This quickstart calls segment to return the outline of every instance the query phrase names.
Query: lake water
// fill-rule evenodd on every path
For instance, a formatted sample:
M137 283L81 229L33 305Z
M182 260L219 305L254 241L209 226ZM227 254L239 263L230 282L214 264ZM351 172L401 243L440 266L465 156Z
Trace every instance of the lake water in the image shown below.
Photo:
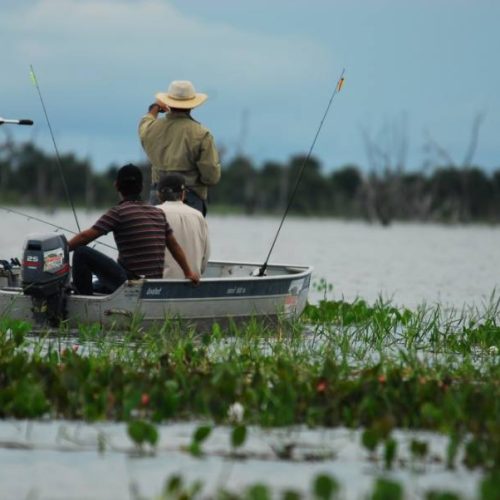
M44 422L2 421L0 425L0 498L47 499L151 499L160 494L166 479L180 473L187 483L202 480L204 499L222 487L234 492L242 492L247 486L263 483L280 493L290 488L311 499L312 481L319 473L331 475L339 482L343 499L364 499L372 489L376 478L385 477L401 483L410 499L424 498L428 490L450 490L467 498L475 498L481 473L468 471L459 465L452 471L445 467L447 439L434 433L416 433L396 431L393 435L398 443L398 462L393 471L384 471L383 462L369 460L367 452L359 445L361 432L343 428L311 430L302 427L270 430L249 427L247 440L240 452L244 459L230 459L230 430L225 427L217 427L203 445L204 457L197 458L181 450L190 444L195 425L191 423L175 423L159 426L160 439L154 455L138 457L127 435L125 424L82 424L62 421ZM429 442L429 458L423 462L410 459L409 444L413 437ZM279 460L273 450L292 443L296 446L290 460ZM105 452L98 453L98 439L106 441ZM317 460L303 458L315 454Z
M189 482L200 478L205 484L205 493L212 492L221 485L240 492L248 484L263 482L281 491L290 488L306 493L311 491L311 481L316 474L323 472L333 475L342 485L342 498L366 498L377 476L385 475L381 465L370 462L360 444L360 433L344 429L324 430L291 429L270 431L252 428L245 450L251 453L246 460L228 460L229 430L217 428L204 447L207 454L200 460L179 449L189 444L196 424L187 422L159 426L161 441L155 456L137 458L123 424L110 423L95 425L57 421L51 422L0 421L0 497L40 499L98 499L151 498L159 494L165 481L171 474L182 473ZM372 302L381 296L397 304L413 307L424 302L457 307L486 303L500 282L500 228L485 226L452 226L409 224L395 224L389 228L357 222L345 222L336 220L291 218L286 221L270 262L313 265L315 282L321 278L335 287L331 298L350 300L360 297ZM208 215L213 260L240 260L263 264L280 221L276 218ZM449 489L471 499L475 496L481 474L458 467L450 472L443 463L447 439L439 434L417 433L418 438L429 440L436 460L415 466L408 462L387 475L402 482L409 498L423 498L428 489ZM21 257L23 241L28 233L53 231L48 226L12 213L2 213L0 220L2 247L1 258ZM304 460L284 461L273 457L272 447L292 441L298 444L296 449L331 454L325 460L314 462ZM61 211L50 215L25 209L23 211L70 229L76 228L71 211ZM81 228L89 228L101 213L79 213ZM105 435L107 444L105 453L98 453L98 434ZM406 443L410 442L411 433L398 433L398 442ZM312 288L310 298L316 302L322 295ZM104 247L97 247L112 256L115 252ZM107 236L102 240L113 245L111 237Z
M372 303L379 295L397 304L412 307L423 302L431 304L437 302L458 307L487 302L491 294L500 285L500 228L493 226L449 226L433 224L395 224L389 227L329 219L309 218L288 218L285 223L269 262L312 265L314 269L313 282L322 278L334 286L333 298L351 300L360 297ZM209 214L208 219L211 238L211 260L240 260L262 264L265 260L279 223L275 217L218 216ZM27 233L53 231L51 227L12 213L2 212L0 223L2 238L1 258L20 256L24 239ZM38 213L29 208L22 211L74 230L76 226L71 211L59 211L54 214ZM80 227L89 228L99 216L101 212L83 212L79 213ZM316 301L322 296L311 289L311 301ZM98 246L103 252L113 255L113 250ZM103 241L113 244L112 237L106 236Z

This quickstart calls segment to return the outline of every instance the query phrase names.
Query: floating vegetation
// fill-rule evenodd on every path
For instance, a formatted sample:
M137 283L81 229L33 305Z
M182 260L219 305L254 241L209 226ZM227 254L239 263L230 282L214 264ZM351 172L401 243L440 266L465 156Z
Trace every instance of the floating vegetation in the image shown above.
M310 498L318 500L333 500L343 498L341 484L334 476L327 474L319 474L312 479L309 491L305 493L291 489L280 491L275 491L265 484L259 483L248 486L243 492L238 492L221 489L208 498L240 500L269 500L276 498L283 500L299 500L303 498ZM180 475L172 475L166 482L162 493L158 498L162 500L173 499L182 499L187 500L199 498L207 498L203 493L203 484L200 480L189 483ZM376 478L373 483L371 492L365 498L372 500L403 500L407 498L404 486L398 481L381 476ZM484 478L480 484L477 500L497 500L500 478L492 474ZM443 489L428 489L422 497L428 500L460 500L462 497L454 492Z
M205 455L204 445L216 425L231 426L231 446L227 458L236 460L253 457L243 447L249 427L286 428L299 425L315 428L344 427L361 430L360 444L366 451L367 459L387 471L402 467L418 467L436 459L450 470L458 466L481 471L486 477L480 498L487 498L500 469L500 310L494 298L481 310L446 310L439 306L422 306L413 311L379 300L370 306L361 299L350 303L325 299L316 305L308 305L300 321L273 326L255 321L239 327L232 325L226 331L215 325L210 334L200 335L179 322L167 321L159 330L145 331L138 326L121 335L102 331L98 326L81 328L76 336L62 330L56 335L31 336L29 324L0 317L0 418L57 419L127 422L128 434L138 454L154 454L158 439L157 425L176 420L201 420L209 423L197 427L185 452L197 457ZM325 460L334 457L332 451L304 450L293 440L270 447L276 460ZM396 435L399 430L433 431L449 437L446 455L436 458L430 451L430 441L417 437L405 444ZM372 498L404 498L403 490L382 480L375 484ZM262 484L241 497L233 494L227 498L266 498ZM429 492L426 498L455 498L437 490ZM175 479L165 491L184 490L180 479ZM328 496L310 493L315 498L334 498L335 487ZM107 448L103 439L99 449Z

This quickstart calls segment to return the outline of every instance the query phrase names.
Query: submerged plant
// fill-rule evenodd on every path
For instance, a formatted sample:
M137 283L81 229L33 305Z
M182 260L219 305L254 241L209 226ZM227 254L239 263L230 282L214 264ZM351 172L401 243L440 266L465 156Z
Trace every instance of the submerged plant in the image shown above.
M137 445L138 449L143 450L145 445L149 445L154 448L158 441L159 437L158 432L155 426L150 423L143 420L133 420L128 423L127 430L129 436L133 442Z

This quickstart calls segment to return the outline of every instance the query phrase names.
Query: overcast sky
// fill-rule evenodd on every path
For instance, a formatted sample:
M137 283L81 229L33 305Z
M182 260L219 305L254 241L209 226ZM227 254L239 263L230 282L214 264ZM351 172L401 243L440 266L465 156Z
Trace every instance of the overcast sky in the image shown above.
M483 116L474 162L489 169L500 168L500 28L500 4L499 0L55 0L0 0L0 117L35 119L35 127L9 127L9 133L17 140L33 139L48 152L53 149L37 92L29 78L30 63L35 68L59 149L90 158L96 168L144 159L137 136L137 123L158 91L165 91L172 79L191 79L197 89L210 97L193 115L211 129L219 146L226 150L226 161L239 150L261 163L266 160L286 161L292 154L307 152L341 70L346 69L344 89L335 99L314 153L328 170L352 162L368 168L364 137L390 155L392 163L401 157L401 146L407 142L406 167L419 169L429 156L426 144L447 153L456 164L462 163L477 115ZM0 140L7 130L0 128Z

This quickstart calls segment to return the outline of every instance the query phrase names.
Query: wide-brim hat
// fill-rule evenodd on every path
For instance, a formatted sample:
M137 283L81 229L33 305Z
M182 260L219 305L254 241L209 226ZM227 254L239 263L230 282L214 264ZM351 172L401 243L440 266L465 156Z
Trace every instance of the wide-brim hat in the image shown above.
M190 81L184 81L178 80L176 81L172 81L167 92L158 92L155 96L160 102L171 108L184 109L191 109L201 105L206 101L208 97L207 94L201 93L197 93L193 85Z

